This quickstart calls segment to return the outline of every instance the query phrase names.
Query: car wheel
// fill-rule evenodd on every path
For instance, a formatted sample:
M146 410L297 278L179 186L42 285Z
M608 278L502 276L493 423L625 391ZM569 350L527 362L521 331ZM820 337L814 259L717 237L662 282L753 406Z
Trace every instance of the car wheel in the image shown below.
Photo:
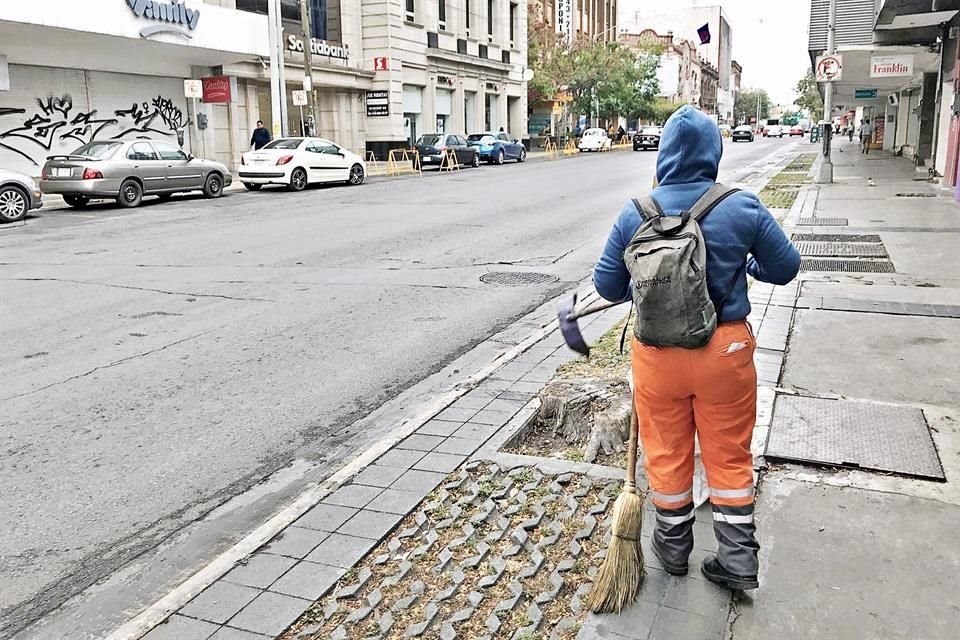
M517 160L519 163L523 163L526 159L527 153L525 148L522 148L520 152L519 156Z
M208 175L203 188L203 195L207 198L219 198L223 192L223 180L220 174L214 172Z
M363 183L365 178L365 174L362 166L358 163L353 165L350 169L348 181L349 185L357 186Z
M304 169L298 167L292 171L289 187L289 190L297 192L304 190L307 185L307 175Z
M243 185L247 191L258 191L262 188L262 184L252 183L243 183Z
M497 161L495 161L497 165L502 165L504 162L504 158L505 158L503 150L502 149L497 153L496 160Z
M121 185L117 201L120 206L126 208L133 208L137 207L141 204L143 195L142 185L133 179L126 179Z
M29 207L27 196L22 190L14 186L5 186L0 189L0 222L9 223L21 220L25 217Z
M480 166L480 158L478 153L474 153L471 162L471 167L476 168Z
M66 204L71 207L76 208L82 208L86 206L90 201L89 197L82 195L64 195L63 197Z

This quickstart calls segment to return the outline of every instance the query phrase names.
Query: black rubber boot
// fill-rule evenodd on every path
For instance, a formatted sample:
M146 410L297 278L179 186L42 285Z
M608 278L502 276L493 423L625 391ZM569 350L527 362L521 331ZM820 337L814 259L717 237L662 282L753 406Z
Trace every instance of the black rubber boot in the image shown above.
M716 584L735 590L749 590L759 588L759 583L756 575L750 576L742 576L731 573L724 568L720 563L716 555L711 555L703 560L701 567L701 572L707 579Z

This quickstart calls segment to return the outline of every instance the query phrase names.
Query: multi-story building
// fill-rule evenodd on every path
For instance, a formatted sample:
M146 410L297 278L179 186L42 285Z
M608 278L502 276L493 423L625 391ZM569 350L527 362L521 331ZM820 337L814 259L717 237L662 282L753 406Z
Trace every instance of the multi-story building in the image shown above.
M660 89L660 96L674 103L699 105L701 89L700 84L701 80L700 63L697 53L696 45L688 40L677 38L673 32L669 31L664 35L660 35L651 29L646 29L638 34L626 33L620 35L620 41L638 53L660 50L660 62L657 72Z
M700 59L701 80L700 97L699 106L703 112L713 115L717 114L718 101L719 72L707 59Z
M527 0L352 0L361 6L362 55L371 62L379 60L370 95L386 105L372 112L368 106L366 146L380 157L387 149L408 146L425 132L448 131L469 132L504 129L519 138L525 137L527 125L526 61L527 21Z
M567 34L569 41L581 37L593 40L612 41L617 40L618 0L529 0L535 15L539 14L548 25L555 28L557 32Z

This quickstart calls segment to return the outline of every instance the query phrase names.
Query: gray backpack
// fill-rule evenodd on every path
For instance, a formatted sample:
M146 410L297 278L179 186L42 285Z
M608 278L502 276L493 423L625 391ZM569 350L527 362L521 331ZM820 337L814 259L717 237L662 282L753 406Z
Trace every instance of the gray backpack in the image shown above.
M644 221L624 251L624 260L632 280L632 295L637 314L634 332L641 344L657 347L699 348L707 344L715 331L723 305L740 276L740 269L735 275L733 283L716 309L709 295L706 276L706 249L699 223L716 205L738 190L716 183L687 211L678 216L665 216L656 201L649 194L633 201Z

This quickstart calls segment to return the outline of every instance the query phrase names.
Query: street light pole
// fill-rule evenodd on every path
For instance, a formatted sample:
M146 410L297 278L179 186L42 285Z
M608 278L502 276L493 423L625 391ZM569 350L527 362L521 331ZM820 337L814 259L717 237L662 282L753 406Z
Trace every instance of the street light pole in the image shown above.
M307 110L309 121L304 128L304 135L316 135L316 126L317 120L315 95L313 91L312 38L310 26L311 22L309 0L300 0L301 38L303 43L304 67L304 86L307 98Z
M271 136L276 137L282 136L281 112L279 88L280 84L279 77L279 64L277 55L280 36L276 30L277 21L276 15L279 11L278 0L268 0L268 34L270 50L270 82L271 104Z
M832 121L833 97L833 82L829 80L825 83L824 94L823 157L818 169L814 182L822 184L828 184L833 182L833 169L831 157L831 147L833 126ZM827 39L827 55L836 54L835 47L836 9L837 0L830 0L829 9Z

